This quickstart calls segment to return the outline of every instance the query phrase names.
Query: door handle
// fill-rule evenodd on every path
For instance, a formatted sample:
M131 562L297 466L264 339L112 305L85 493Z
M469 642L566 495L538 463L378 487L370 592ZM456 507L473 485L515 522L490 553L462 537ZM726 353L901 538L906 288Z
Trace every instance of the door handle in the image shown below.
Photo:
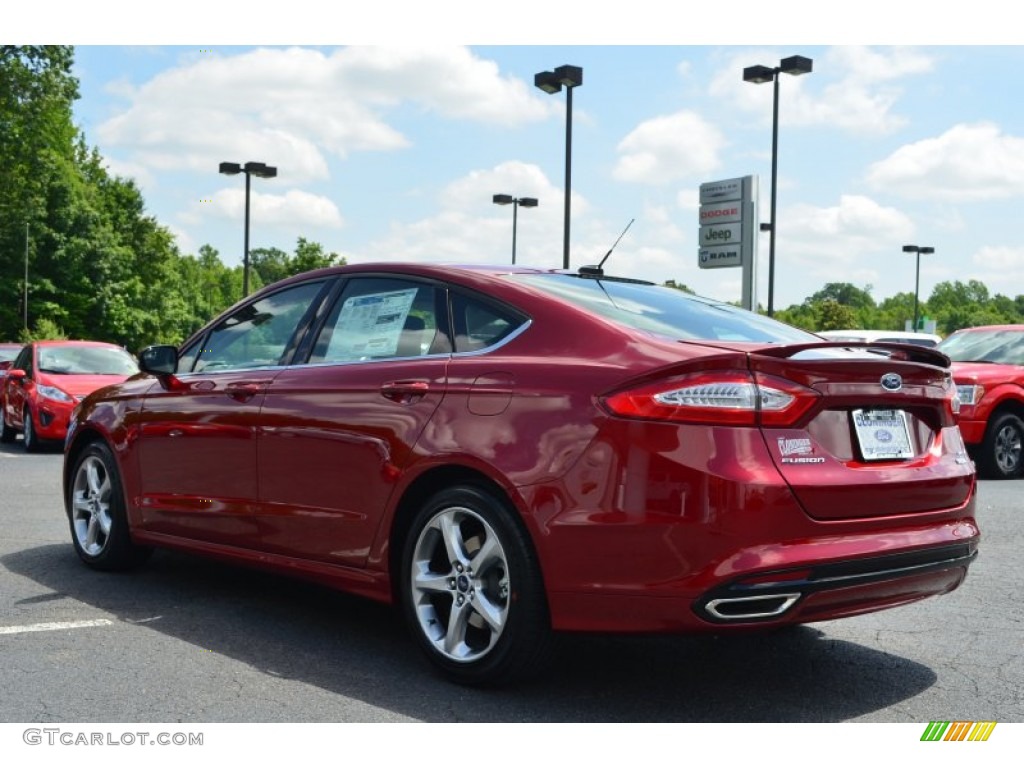
M405 380L399 381L388 382L382 385L381 392L384 397L392 401L405 404L415 402L425 396L429 390L429 382L422 380Z
M236 384L230 384L225 387L225 393L232 398L241 402L247 401L251 399L261 391L262 385L255 383L238 383Z

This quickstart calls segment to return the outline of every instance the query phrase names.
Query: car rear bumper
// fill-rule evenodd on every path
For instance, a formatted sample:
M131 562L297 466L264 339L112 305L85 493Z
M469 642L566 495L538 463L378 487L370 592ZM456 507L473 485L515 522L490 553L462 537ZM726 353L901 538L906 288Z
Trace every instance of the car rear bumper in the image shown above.
M611 594L578 594L556 593L550 596L554 628L566 631L637 632L681 633L745 631L835 619L877 611L952 592L965 580L969 565L978 555L975 541L965 545L962 552L948 558L949 551L936 551L936 560L925 566L866 572L832 581L821 575L832 569L859 571L866 563L849 561L812 567L815 576L809 579L801 574L790 580L744 589L740 581L728 584L697 597ZM906 554L911 557L931 554L924 551Z
M873 610L951 591L963 581L968 567L977 556L977 537L960 544L922 549L876 557L862 558L780 570L765 571L738 579L709 591L694 602L693 611L704 620L719 625L768 621L781 618L802 621L830 618Z
M663 584L607 584L571 591L551 591L550 600L553 627L569 631L637 632L727 632L828 620L885 609L953 591L961 584L977 554L980 534L973 516L964 516L954 521L842 536L829 535L813 540L746 547L700 571ZM973 498L966 511L973 515Z
M946 592L961 583L981 537L974 516L977 489L971 464L956 460L960 438L937 441L935 452L912 466L862 466L839 474L842 480L861 474L874 495L855 487L832 486L832 504L843 509L843 517L812 517L774 466L762 436L753 430L736 429L671 431L656 425L629 425L648 444L664 445L664 450L615 453L606 447L615 441L596 441L560 484L520 488L525 520L531 523L548 593L553 627L564 630L642 632L728 631L732 628L817 621L884 608ZM915 483L928 492L928 506L913 497ZM826 486L833 475L822 472L818 482ZM896 490L888 496L875 492L878 486Z

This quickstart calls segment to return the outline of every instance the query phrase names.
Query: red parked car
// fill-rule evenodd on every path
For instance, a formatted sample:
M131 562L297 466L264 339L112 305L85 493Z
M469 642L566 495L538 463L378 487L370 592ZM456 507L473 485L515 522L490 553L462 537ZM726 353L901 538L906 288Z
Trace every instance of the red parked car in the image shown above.
M143 561L151 547L171 547L297 575L400 606L425 655L454 680L474 684L503 682L540 669L553 630L669 633L746 631L855 615L949 592L961 584L976 553L975 475L956 426L948 358L930 348L888 344L889 357L848 342L829 342L754 313L641 281L607 277L594 267L575 273L524 269L381 264L322 269L275 284L234 306L179 347L151 346L139 356L145 374L86 398L78 408L65 450L64 495L74 546L84 563L100 569L122 569Z
M953 374L961 402L959 425L964 440L977 461L979 473L990 478L1005 479L1021 477L1024 466L1024 343L1024 325L1003 325L961 329L948 337L938 346L953 362Z
M7 371L0 397L3 424L0 428L0 442L13 442L18 432L23 432L26 451L36 451L45 441L64 441L72 408L86 395L104 386L121 382L139 371L134 358L121 347L99 341L34 341L23 347Z
M23 347L23 344L15 343L0 342L0 393L2 393L2 387L7 371L16 357Z

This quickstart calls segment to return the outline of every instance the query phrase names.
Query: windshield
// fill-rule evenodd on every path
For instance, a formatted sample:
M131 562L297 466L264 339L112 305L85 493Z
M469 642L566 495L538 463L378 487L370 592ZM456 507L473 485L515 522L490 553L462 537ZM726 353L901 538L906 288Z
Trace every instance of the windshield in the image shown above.
M52 374L79 375L118 375L129 376L137 373L139 369L135 360L127 351L114 347L82 346L48 346L38 348L38 367L41 372Z
M817 336L732 305L684 293L677 289L643 283L625 282L612 279L583 278L569 274L514 274L511 278L523 281L554 296L582 307L598 315L634 328L682 340L710 340L752 342L803 343L822 341Z
M1024 330L1002 329L1004 330L967 330L954 333L938 345L938 349L948 356L953 362L982 362L1020 365L1024 365Z

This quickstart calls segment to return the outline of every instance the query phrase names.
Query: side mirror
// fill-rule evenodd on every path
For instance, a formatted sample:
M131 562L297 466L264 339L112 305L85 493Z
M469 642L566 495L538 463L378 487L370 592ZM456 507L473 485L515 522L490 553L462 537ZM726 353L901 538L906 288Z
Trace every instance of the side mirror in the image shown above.
M171 345L153 345L142 350L139 356L140 369L147 373L158 375L167 375L176 373L177 367L177 348Z
M20 383L25 379L27 375L25 370L16 368L12 368L7 370L7 378L17 381Z

